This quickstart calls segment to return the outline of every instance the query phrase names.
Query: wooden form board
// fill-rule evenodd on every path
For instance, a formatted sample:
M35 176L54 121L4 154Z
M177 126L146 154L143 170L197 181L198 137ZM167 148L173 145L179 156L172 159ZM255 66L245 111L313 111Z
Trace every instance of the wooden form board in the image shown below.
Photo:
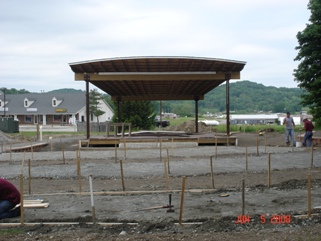
M44 203L44 200L40 200L36 199L38 200L24 200L23 203L23 207L26 208L47 208L49 207L49 203ZM20 207L20 204L19 204L17 205L16 206L16 207Z

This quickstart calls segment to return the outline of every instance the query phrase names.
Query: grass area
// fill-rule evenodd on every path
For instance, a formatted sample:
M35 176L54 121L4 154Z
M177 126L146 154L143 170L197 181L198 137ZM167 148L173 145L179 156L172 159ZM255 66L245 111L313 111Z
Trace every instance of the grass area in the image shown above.
M3 237L10 236L20 234L25 232L21 231L23 230L12 228L8 228L10 229L6 229L0 230L0 237L5 238Z
M170 121L170 125L179 125L183 123L188 121L195 120L195 118L189 117L178 117L180 118L170 119L165 119L163 120L168 120Z
M240 132L253 133L257 133L261 130L263 130L268 128L272 128L276 132L284 133L284 126L275 124L273 125L230 125L230 132ZM57 136L61 135L78 136L84 136L87 134L84 132L79 132L81 133L73 132L43 132L42 135L45 136ZM194 121L196 119L193 117L178 117L180 118L172 119L164 119L170 121L170 125L173 126L182 124L182 123L190 121ZM24 132L16 133L19 134L25 139L28 139L36 137L36 132L34 131L28 131ZM216 132L225 133L226 131L226 125L224 124L220 124L220 125L213 127L218 131ZM91 132L91 135L96 136L104 136L106 132ZM300 130L303 126L303 125L295 127L295 133L299 133L299 128ZM157 126L152 130L158 130ZM136 129L132 129L132 131L137 131ZM205 119L203 118L199 118L199 120ZM113 135L113 132L111 132L110 135ZM216 120L220 121L220 119Z
M230 132L237 132L256 133L265 129L270 128L274 129L275 133L276 132L284 133L284 126L282 125L273 124L271 125L230 125ZM181 118L174 119L170 119L171 126L176 125L178 125L188 121L195 120L195 118L189 117L179 117ZM226 126L225 124L221 124L215 127L218 132L222 132L222 133L226 132ZM298 126L295 128L295 132L299 132L299 129L303 127L303 124L302 126ZM200 121L204 118L199 118Z

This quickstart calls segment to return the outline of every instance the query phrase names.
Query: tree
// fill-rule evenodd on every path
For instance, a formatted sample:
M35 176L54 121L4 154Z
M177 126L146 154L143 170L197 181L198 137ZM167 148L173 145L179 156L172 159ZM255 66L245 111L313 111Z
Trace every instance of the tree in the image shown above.
M6 90L6 94L21 94L32 93L28 91L27 90L23 89L18 90L14 88L8 89L4 87L3 87L1 88L0 89L1 90L6 89L5 92Z
M155 116L153 105L151 101L122 101L120 104L121 117L121 121L123 122L127 122L131 123L133 127L135 127L139 129L151 129L154 125L154 121L156 114ZM113 118L113 122L119 122L118 119L118 110L116 107ZM114 106L117 106L116 102Z
M112 109L115 109L114 101L112 100L111 96L107 94L103 94L102 97L110 106Z
M195 107L194 101L179 101L172 105L173 114L174 113L175 113L181 116L193 116L195 113L194 107Z
M295 81L299 82L298 87L303 88L302 100L302 104L309 107L311 113L315 122L319 127L321 124L321 53L321 0L310 0L308 4L308 8L311 12L311 15L309 19L311 23L307 24L305 29L301 32L298 32L297 37L299 45L294 49L298 50L298 54L294 60L300 62L298 66L294 71Z
M105 112L100 109L100 100L102 100L102 96L98 91L97 89L94 89L90 91L89 100L89 110L90 114L91 114L97 117L97 122L99 127L99 131L100 131L99 120L99 116L103 115Z

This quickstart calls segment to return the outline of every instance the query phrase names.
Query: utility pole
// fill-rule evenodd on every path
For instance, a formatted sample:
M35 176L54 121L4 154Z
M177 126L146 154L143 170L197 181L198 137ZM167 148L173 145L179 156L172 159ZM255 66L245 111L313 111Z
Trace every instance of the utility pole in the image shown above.
M4 96L4 103L3 107L4 111L4 117L6 117L6 106L5 108L6 100L6 88L1 88L2 91Z

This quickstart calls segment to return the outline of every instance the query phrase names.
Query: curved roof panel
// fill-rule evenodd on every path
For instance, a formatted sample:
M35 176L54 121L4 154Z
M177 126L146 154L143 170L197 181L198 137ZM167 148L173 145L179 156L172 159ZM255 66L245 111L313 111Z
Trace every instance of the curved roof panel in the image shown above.
M242 61L209 58L193 57L130 57L102 59L70 63L69 66L75 74L75 80L85 80L85 74L89 76L89 82L109 94L114 98L120 97L123 100L181 100L204 99L205 94L228 79L240 79L240 73L246 63Z

